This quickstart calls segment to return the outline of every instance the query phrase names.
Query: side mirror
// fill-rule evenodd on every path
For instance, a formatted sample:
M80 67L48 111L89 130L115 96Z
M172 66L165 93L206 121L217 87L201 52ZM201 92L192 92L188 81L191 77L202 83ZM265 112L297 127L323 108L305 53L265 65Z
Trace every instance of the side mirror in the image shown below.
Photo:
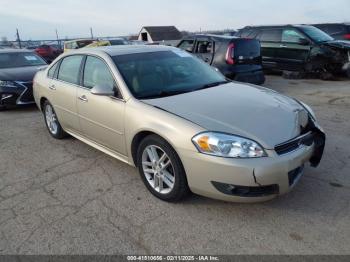
M309 40L308 40L304 38L299 38L298 43L300 45L306 46L310 44Z
M91 89L91 93L95 95L102 96L114 96L115 94L115 93L112 86L107 84L100 84L95 86Z

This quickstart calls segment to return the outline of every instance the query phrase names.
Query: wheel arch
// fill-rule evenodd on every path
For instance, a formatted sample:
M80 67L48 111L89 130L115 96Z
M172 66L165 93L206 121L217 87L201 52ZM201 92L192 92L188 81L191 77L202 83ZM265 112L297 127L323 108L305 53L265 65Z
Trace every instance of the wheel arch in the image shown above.
M45 101L47 101L49 100L45 97L41 97L40 100L39 105L40 107L39 108L42 112L43 108Z
M180 160L182 162L181 158L179 154L174 146L174 144L169 141L169 139L164 136L163 136L156 132L151 130L141 130L134 135L131 144L131 152L132 160L134 165L137 166L137 153L138 147L143 139L148 136L153 135L157 136L164 140L173 148Z

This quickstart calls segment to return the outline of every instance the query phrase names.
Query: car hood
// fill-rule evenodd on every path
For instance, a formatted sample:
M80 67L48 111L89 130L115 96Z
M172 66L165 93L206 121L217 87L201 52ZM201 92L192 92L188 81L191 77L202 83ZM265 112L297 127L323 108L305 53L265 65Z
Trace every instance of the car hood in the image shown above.
M210 131L215 131L228 133L237 135L252 139L258 142L267 149L273 149L276 145L287 141L298 136L301 131L301 126L306 126L308 117L308 113L299 103L292 99L269 89L250 85L234 83L229 83L220 86L193 92L167 97L147 100L143 100L143 102L184 118Z
M10 68L0 69L0 80L7 81L24 81L22 82L32 81L36 72L47 67L48 66L43 65L41 66L28 66L24 67Z
M335 41L331 41L323 43L324 45L337 48L346 49L350 50L350 41L342 40L333 40Z

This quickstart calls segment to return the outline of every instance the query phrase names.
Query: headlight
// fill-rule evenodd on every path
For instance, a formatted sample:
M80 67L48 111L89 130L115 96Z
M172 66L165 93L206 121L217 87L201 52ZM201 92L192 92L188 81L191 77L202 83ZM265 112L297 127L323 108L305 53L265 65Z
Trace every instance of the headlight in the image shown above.
M205 154L223 157L232 158L255 158L267 156L265 152L261 146L257 143L249 139L233 135L229 135L221 133L211 132L204 132L206 133L201 133L192 138L193 142L199 151L200 152Z
M16 88L17 87L15 83L11 81L4 81L0 80L0 87L12 87Z

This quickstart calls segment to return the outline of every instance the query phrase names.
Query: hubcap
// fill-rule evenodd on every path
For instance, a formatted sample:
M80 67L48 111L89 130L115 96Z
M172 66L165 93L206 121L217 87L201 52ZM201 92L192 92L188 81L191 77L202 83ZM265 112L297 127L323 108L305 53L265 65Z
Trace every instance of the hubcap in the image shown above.
M47 105L45 108L45 117L48 128L51 133L55 135L56 133L57 135L58 128L58 124L56 115L51 105Z
M143 172L148 182L152 187L153 189L162 194L167 194L173 189L175 182L175 174L173 166L171 161L167 154L159 147L154 145L150 145L145 148L142 155L142 164Z

